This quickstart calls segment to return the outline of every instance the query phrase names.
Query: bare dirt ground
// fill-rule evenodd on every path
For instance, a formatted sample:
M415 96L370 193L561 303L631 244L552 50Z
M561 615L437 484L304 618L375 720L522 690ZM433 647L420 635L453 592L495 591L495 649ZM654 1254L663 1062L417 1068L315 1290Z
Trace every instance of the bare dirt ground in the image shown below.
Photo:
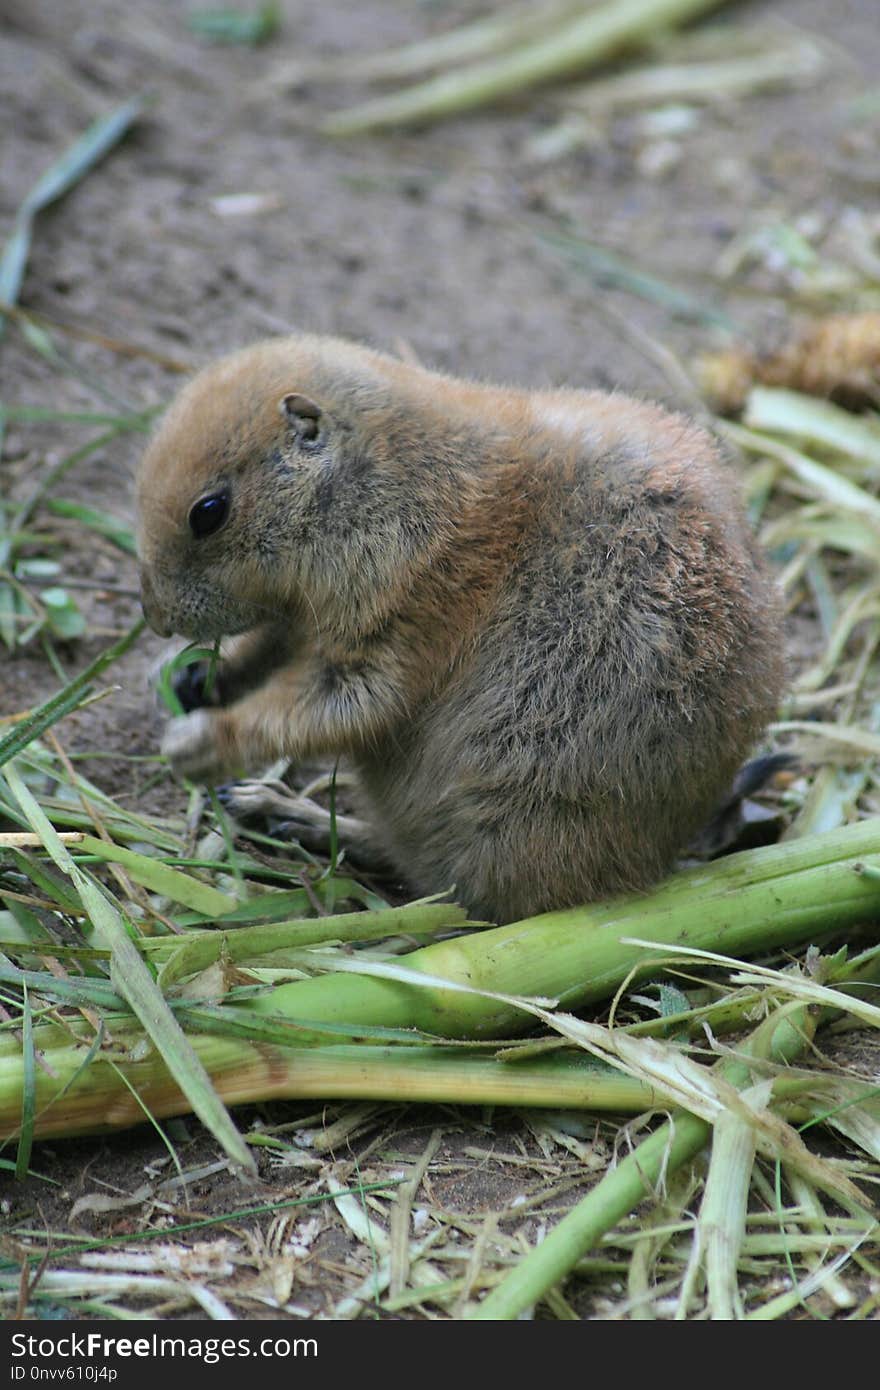
M0 230L8 229L30 185L92 119L139 91L156 99L123 144L40 219L20 303L27 309L190 366L264 335L301 328L353 337L461 374L528 385L608 385L691 406L649 344L661 343L684 361L717 338L706 322L690 322L647 300L595 285L545 238L561 228L601 244L763 337L783 316L768 270L728 282L718 276L719 258L735 237L766 224L796 224L820 243L849 207L876 211L880 115L857 121L852 113L880 70L880 32L874 0L755 0L726 7L718 22L739 26L771 20L827 41L828 69L803 87L700 108L693 124L669 137L632 112L599 121L599 139L552 161L535 158L530 142L560 116L566 95L558 90L415 132L331 141L312 129L316 116L364 95L354 84L308 85L295 94L270 92L264 77L278 63L389 47L486 12L485 4L366 0L356 6L283 0L280 33L259 48L212 46L188 30L190 3L32 0L27 6L1 2L0 80L5 130ZM61 1184L8 1184L2 1206L7 1231L53 1231L56 1247L76 1236L161 1230L264 1204L268 1210L209 1228L213 1260L230 1259L224 1297L241 1317L326 1316L370 1274L371 1256L328 1202L288 1214L283 1204L318 1188L317 1174L329 1169L341 1184L404 1172L431 1146L425 1183L465 1242L499 1227L514 1248L582 1191L615 1142L616 1126L590 1121L562 1130L512 1115L436 1110L275 1105L250 1118L303 1129L300 1168L263 1162L260 1187L244 1193L193 1120L171 1126L189 1184L162 1186L173 1174L163 1142L147 1127L113 1138L38 1145L32 1165ZM73 522L37 516L38 527L55 538L65 580L100 581L104 589L81 591L90 629L83 639L59 648L69 674L81 668L137 616L135 562ZM147 635L114 672L118 693L61 725L67 749L153 755L163 723L147 681L162 644ZM28 347L13 324L0 348L3 402L75 410L106 408L90 387L58 372ZM167 400L179 378L146 355L125 356L84 338L60 337L73 359L122 405L142 409ZM58 494L132 519L131 478L142 440L124 436L69 474ZM13 423L0 468L3 494L21 498L51 463L89 435L75 426ZM38 645L0 657L0 715L27 708L54 688L57 681ZM89 776L136 801L151 768L111 758L88 763ZM607 1282L597 1294L587 1274L568 1285L569 1307L577 1317L610 1317ZM208 1316L190 1300L151 1305L170 1317ZM249 213L222 201L238 194L266 195ZM127 1201L101 1212L95 1196Z

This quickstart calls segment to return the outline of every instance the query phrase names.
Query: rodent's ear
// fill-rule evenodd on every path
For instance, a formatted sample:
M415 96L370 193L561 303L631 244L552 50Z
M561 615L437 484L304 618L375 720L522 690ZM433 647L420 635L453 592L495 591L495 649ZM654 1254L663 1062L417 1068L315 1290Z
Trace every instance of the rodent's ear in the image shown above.
M286 419L300 441L311 442L317 437L319 430L319 423L322 413L320 407L313 401L300 393L287 393L279 403L280 414Z

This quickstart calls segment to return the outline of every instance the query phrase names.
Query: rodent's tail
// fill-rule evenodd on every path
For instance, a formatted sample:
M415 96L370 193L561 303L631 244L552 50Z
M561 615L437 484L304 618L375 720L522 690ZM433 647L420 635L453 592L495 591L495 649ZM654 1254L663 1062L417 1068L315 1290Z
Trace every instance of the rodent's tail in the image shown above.
M749 802L749 798L768 784L778 773L797 766L797 760L788 753L778 752L756 757L745 763L737 773L729 792L689 847L689 853L702 858L712 858L736 850L750 848L775 841L782 829L782 819L778 811Z
M797 759L792 755L783 751L753 758L744 764L736 775L729 795L719 808L719 812L726 809L762 788L779 772L797 766Z

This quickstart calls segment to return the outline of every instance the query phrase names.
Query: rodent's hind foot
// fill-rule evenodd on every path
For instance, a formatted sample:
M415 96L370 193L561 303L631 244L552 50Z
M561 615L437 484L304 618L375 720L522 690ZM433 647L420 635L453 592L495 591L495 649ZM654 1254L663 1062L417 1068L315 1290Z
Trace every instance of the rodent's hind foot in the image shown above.
M330 812L308 797L294 792L282 782L275 780L244 779L224 785L217 791L222 804L233 817L240 820L267 819L272 835L279 839L295 842L311 853L327 856L331 853L332 825ZM336 814L337 845L352 862L374 866L377 859L368 824L355 816Z
M244 820L262 817L290 815L290 808L298 799L286 784L275 778L260 779L256 778L231 781L217 788L218 796L225 809L236 819Z

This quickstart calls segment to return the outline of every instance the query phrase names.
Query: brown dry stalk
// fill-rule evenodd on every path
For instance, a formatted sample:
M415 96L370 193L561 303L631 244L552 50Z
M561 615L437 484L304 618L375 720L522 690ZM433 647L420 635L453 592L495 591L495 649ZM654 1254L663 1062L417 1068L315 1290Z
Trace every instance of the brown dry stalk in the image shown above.
M750 388L757 384L787 388L808 394L835 400L854 409L880 404L880 311L867 311L861 313L832 315L817 321L788 340L776 352L764 353L737 348L700 357L695 364L699 385L714 407L722 414L735 414L743 407Z

